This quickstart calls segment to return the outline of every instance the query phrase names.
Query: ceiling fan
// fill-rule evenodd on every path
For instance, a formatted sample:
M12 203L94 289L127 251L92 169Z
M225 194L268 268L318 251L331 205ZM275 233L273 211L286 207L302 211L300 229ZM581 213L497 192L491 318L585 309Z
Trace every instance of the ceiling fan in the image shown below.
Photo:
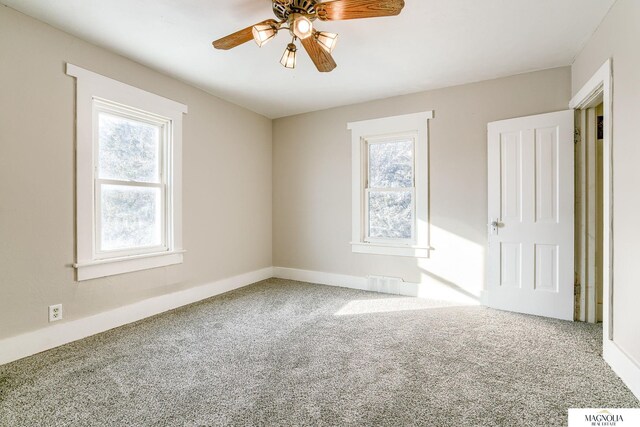
M299 39L317 68L321 72L330 72L337 66L331 54L336 45L338 34L315 30L313 22L317 19L324 21L356 19L399 15L404 6L404 0L338 0L323 2L316 0L272 0L272 8L277 20L269 19L229 35L213 42L213 46L217 49L228 50L245 43L252 39L261 47L274 38L280 30L289 30L293 40L288 45L281 59L281 64L287 68L295 68L297 49L295 42Z

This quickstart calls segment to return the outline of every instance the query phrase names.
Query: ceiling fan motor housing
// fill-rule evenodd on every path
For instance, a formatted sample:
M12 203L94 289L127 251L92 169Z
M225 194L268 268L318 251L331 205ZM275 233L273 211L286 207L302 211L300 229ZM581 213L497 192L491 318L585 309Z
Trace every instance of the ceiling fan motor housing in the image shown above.
M287 21L290 14L295 13L306 15L312 20L316 18L316 10L317 0L273 0L273 12L280 20Z

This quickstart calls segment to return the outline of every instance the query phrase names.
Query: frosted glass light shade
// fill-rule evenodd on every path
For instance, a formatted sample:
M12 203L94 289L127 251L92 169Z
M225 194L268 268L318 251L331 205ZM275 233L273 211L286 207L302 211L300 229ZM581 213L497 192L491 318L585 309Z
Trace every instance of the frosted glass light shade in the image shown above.
M254 40L259 47L261 47L267 43L275 37L277 33L277 29L272 26L268 24L258 24L253 27L252 32Z
M327 52L332 53L337 43L338 34L327 32L317 32L315 36L320 46L324 48Z
M296 55L297 47L291 42L287 47L282 57L280 62L284 67L292 69L295 68L296 62Z

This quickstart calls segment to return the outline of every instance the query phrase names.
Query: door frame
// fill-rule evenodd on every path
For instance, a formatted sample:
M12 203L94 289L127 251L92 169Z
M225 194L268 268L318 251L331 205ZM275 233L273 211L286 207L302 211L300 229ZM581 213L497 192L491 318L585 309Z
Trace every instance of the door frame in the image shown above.
M602 95L603 110L604 114L603 125L603 266L603 346L608 341L613 341L613 268L614 256L613 249L613 153L612 149L613 133L612 119L613 107L612 89L613 85L612 60L608 59L570 101L569 108L576 110L584 110L594 106Z

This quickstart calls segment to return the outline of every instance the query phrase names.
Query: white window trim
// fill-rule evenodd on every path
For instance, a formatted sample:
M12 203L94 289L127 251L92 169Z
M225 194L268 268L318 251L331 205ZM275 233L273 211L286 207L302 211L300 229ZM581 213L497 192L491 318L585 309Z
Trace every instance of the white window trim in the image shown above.
M76 217L77 260L73 265L77 271L77 280L79 281L182 263L184 252L182 238L182 116L187 113L187 106L157 95L120 82L68 63L66 73L76 78ZM171 142L167 147L167 155L170 156L171 166L166 179L170 184L167 193L167 209L171 211L167 217L167 247L158 252L138 254L108 258L96 257L95 244L95 184L94 180L95 162L93 99L100 99L169 119L170 120Z
M423 258L429 257L428 180L428 120L433 118L433 110L412 114L369 120L348 123L347 127L352 133L352 238L351 245L353 253L374 254ZM368 151L366 145L368 140L376 140L390 136L406 136L411 135L415 138L414 145L414 176L415 194L414 198L415 208L414 239L410 242L398 242L366 241L366 203L365 196L367 175L367 159Z

